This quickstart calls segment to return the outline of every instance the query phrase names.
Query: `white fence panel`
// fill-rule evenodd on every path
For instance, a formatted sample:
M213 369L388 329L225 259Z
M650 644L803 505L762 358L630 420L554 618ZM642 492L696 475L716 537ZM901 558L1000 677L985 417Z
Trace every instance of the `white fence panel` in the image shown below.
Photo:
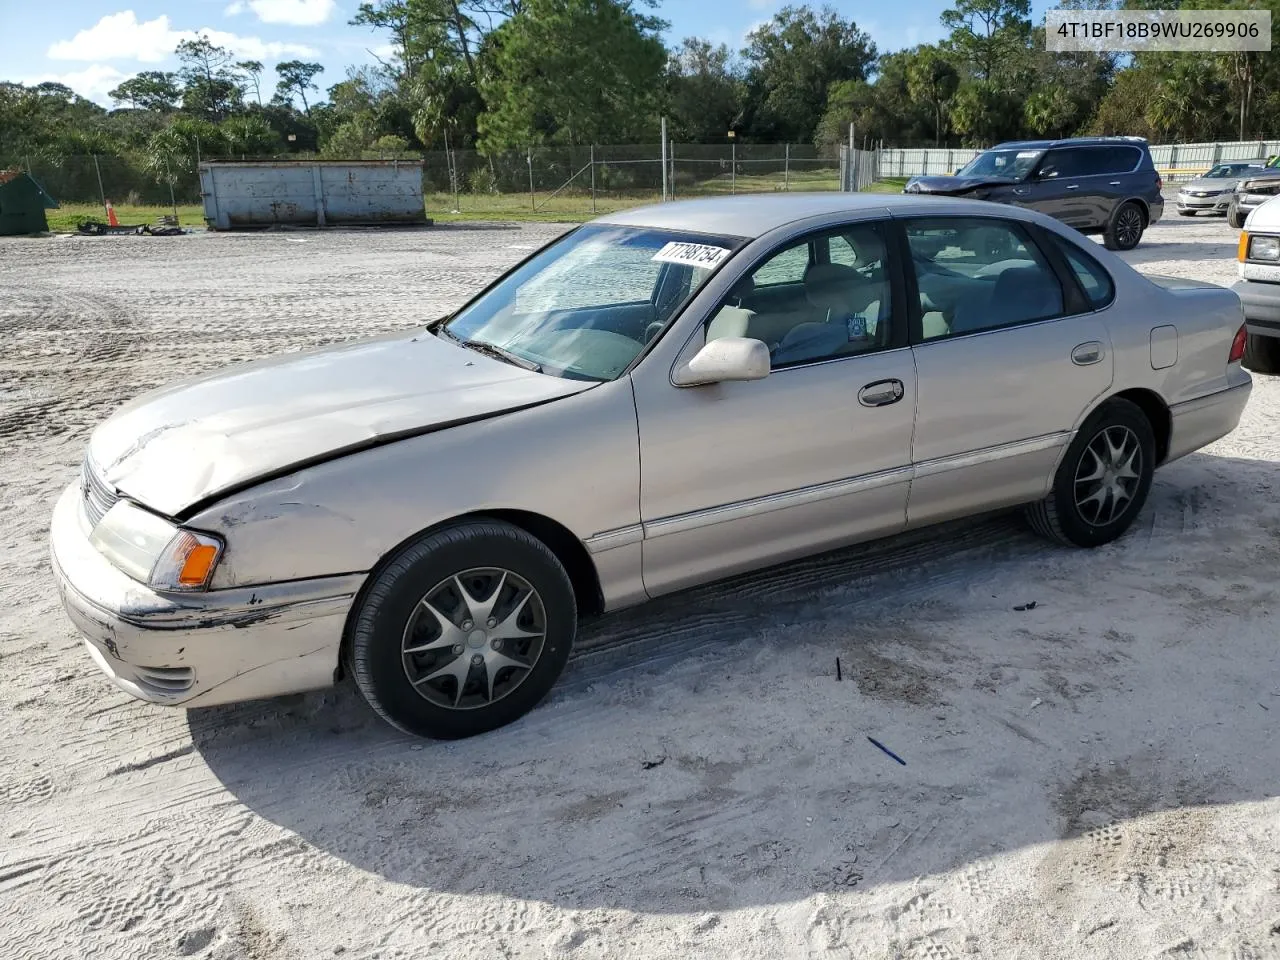
M1280 140L1256 140L1252 141L1151 145L1152 160L1164 179L1171 181L1190 179L1201 175L1217 162L1271 157L1280 154ZM880 176L885 177L907 177L923 175L943 175L953 173L981 152L973 149L919 148L907 149L884 148L880 158Z

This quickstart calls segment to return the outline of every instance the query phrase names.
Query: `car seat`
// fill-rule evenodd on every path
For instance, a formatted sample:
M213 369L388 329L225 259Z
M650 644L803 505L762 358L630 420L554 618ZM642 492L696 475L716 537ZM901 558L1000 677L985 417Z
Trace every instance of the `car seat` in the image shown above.
M1057 283L1040 267L1025 267L1005 270L993 284L980 284L990 290L979 293L975 283L975 296L967 297L957 304L951 323L951 332L955 334L1007 326L1020 322L1051 317L1061 314L1063 308L1062 293Z

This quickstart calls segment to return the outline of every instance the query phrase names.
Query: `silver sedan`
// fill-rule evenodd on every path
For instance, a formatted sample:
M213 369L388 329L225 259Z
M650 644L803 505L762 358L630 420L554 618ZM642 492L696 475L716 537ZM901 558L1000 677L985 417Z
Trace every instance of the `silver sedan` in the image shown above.
M817 194L672 202L611 215L572 230L517 265L454 314L409 332L240 365L130 401L92 432L80 479L57 502L50 531L54 569L66 608L97 665L123 690L150 702L191 707L321 688L349 675L376 711L402 730L443 739L475 734L516 720L545 696L567 661L579 619L753 568L982 511L1023 505L1035 529L1060 543L1092 548L1121 536L1141 510L1155 470L1234 429L1252 388L1241 362L1245 324L1236 294L1203 282L1149 279L1047 215L982 202L901 196Z

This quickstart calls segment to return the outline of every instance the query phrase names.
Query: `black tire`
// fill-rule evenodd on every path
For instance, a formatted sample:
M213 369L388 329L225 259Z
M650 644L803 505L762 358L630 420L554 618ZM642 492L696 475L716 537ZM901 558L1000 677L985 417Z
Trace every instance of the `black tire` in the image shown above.
M1236 204L1233 202L1229 204L1227 212L1227 219L1229 226L1235 229L1242 229L1244 224L1245 216L1242 216Z
M1265 374L1280 374L1280 337L1261 336L1247 333L1243 360L1243 366L1255 372Z
M1031 526L1043 536L1063 544L1084 547L1096 547L1115 540L1127 530L1141 510L1149 492L1155 466L1155 439L1152 425L1141 409L1127 400L1114 399L1105 403L1088 418L1068 448L1058 469L1050 496L1027 507L1027 515ZM1118 515L1103 524L1085 515L1076 502L1077 475L1092 462L1089 447L1104 433L1120 427L1130 432L1136 441L1141 460L1131 498Z
M1140 206L1132 201L1128 201L1119 205L1112 213L1103 232L1104 246L1111 250L1125 251L1133 249L1138 245L1146 226L1146 218Z
M577 631L577 609L570 578L554 553L541 541L519 528L500 521L478 520L443 528L413 541L376 575L355 618L347 661L359 691L381 717L405 733L438 739L457 739L487 732L515 721L542 700L564 669ZM427 695L451 697L457 681L442 677L444 693L427 683L423 695L410 679L409 669L419 661L404 653L407 632L423 600L456 575L491 568L508 572L536 591L537 603L522 604L540 613L541 647L527 672L497 669L494 677L506 676L513 689L491 702L461 708L432 702ZM474 651L469 639L460 656L449 657L456 647L418 655L431 660L424 671L488 653L488 643L482 636ZM471 698L487 698L480 667L468 667L466 685Z

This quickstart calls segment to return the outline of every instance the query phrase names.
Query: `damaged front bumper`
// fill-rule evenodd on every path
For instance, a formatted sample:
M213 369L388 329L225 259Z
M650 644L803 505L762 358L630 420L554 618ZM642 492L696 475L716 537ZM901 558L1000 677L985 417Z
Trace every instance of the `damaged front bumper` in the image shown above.
M52 566L65 609L84 639L94 662L117 686L138 699L165 705L192 707L269 697L324 687L334 683L345 620L365 575L356 574L195 593L159 593L123 574L91 545L78 483L63 492L53 514L50 538Z

